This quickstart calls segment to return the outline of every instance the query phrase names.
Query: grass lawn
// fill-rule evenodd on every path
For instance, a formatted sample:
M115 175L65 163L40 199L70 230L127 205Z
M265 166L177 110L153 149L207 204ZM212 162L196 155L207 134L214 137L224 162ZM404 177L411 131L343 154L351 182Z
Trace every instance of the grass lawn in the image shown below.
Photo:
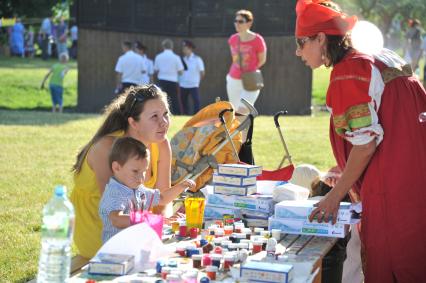
M312 95L312 105L325 105L325 95L328 87L331 68L327 68L323 66L313 71Z
M47 73L52 65L59 61L52 59L46 62L40 59L16 58L7 58L0 56L0 109L36 109L40 110L51 109L51 104L50 93L48 89L48 80L45 85L46 89L42 90L39 88L44 77ZM65 77L64 82L64 107L69 108L75 107L77 103L77 65L75 61L68 62L70 70Z
M42 207L52 195L55 184L65 184L71 191L73 183L70 169L77 151L94 133L103 118L98 115L70 113L60 115L46 111L17 111L29 109L49 110L51 104L48 92L38 90L41 81L54 60L47 62L36 59L26 62L20 58L10 59L0 57L0 130L0 144L2 148L0 152L0 171L2 175L0 179L0 276L0 282L25 282L36 276L40 244L40 228ZM295 164L310 163L324 170L334 165L333 159L328 141L328 114L321 113L313 117L281 117L280 123L290 152ZM255 120L253 144L256 162L269 169L276 169L283 155L283 149L272 117L261 116ZM65 106L72 109L76 104L76 89L77 75L75 63L70 63L72 69L65 79ZM321 101L321 90L325 84L318 84L329 76L320 72L314 74L314 101ZM170 138L187 121L189 117L174 117L170 132Z

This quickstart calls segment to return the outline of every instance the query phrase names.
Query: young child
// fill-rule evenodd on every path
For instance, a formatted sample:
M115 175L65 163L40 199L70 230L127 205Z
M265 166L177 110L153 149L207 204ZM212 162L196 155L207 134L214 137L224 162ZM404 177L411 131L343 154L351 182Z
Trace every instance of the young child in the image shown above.
M99 205L99 213L103 223L102 239L104 243L121 230L130 226L129 207L129 201L138 196L144 196L144 209L148 210L152 207L158 205L166 205L174 199L186 189L195 190L195 182L189 179L182 182L165 191L161 192L156 189L148 189L143 186L146 172L149 162L149 152L143 143L135 139L128 137L124 137L116 140L112 148L109 158L109 162L113 175L106 186Z
M65 76L69 69L66 64L69 58L67 53L61 53L59 57L60 58L60 62L53 65L49 71L44 78L41 85L41 89L44 89L44 85L47 78L51 75L49 83L49 87L51 95L52 103L52 112L58 112L62 113L63 105L63 80Z

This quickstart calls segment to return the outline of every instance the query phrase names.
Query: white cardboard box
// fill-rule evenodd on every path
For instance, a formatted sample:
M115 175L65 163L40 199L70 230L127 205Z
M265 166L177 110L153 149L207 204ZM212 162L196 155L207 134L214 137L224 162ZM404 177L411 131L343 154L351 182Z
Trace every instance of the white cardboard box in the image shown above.
M249 195L254 194L258 191L256 185L244 186L235 186L229 185L215 184L214 187L214 193L216 194L231 195L245 196Z
M241 210L236 208L222 207L206 204L204 212L204 218L207 219L223 219L223 215L226 214L234 215L234 217L241 217Z
M231 176L223 175L213 174L213 182L216 184L220 184L238 186L247 186L256 185L256 177L249 177Z
M272 217L270 216L268 230L276 229L280 229L283 233L294 234L310 235L315 236L322 236L342 238L346 236L348 229L348 225L339 223L334 224L334 225L330 222L326 223L310 222L305 220L283 219Z
M226 195L216 194L209 194L207 197L207 204L220 206L224 206L244 209L253 210L269 213L269 212L273 212L274 204L272 196L255 195L249 196L244 196Z
M204 218L207 219L223 219L223 215L225 214L229 214L234 215L235 218L242 218L247 219L245 218L258 219L264 219L264 220L268 219L271 215L271 213L261 212L262 211L244 209L229 207L218 206L214 205L206 204L204 212Z
M104 253L100 253L90 260L89 265L88 272L91 274L116 275L124 275L128 273L134 267L135 261L134 255L114 254Z
M299 220L307 220L314 207L313 205L319 201L317 200L288 200L279 202L275 206L275 214L274 214L276 218ZM337 223L348 224L352 223L351 222L352 211L350 210L351 204L347 202L341 202L338 214Z
M267 262L249 261L242 265L240 269L240 276L245 280L252 282L264 282L283 283L287 283L291 281L293 277L293 266L289 264L275 263Z
M218 173L221 175L242 176L248 177L253 176L257 176L262 174L262 166L251 165L245 164L218 164Z

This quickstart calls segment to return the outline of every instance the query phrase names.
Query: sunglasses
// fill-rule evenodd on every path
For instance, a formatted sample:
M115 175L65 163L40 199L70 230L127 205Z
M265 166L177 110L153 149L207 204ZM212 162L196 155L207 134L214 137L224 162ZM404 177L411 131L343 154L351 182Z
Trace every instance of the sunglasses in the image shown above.
M149 84L151 85L147 85L147 87L135 89L134 87L130 87L129 94L129 95L133 95L133 100L128 112L128 117L131 117L133 113L134 108L137 102L141 103L149 99L155 98L161 90L159 87L154 84Z
M239 24L243 24L248 22L244 20L239 20L235 19L234 22L234 23Z
M307 41L316 38L316 35L314 36L300 38L296 38L296 43L297 49L302 50L304 46Z

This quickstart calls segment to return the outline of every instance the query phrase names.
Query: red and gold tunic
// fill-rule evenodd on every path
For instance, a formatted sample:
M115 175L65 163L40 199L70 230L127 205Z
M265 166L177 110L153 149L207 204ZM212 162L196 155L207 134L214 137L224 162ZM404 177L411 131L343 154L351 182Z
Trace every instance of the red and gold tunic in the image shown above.
M366 282L425 282L424 273L426 266L426 123L421 123L418 118L420 113L426 111L426 92L419 82L404 66L405 62L391 51L385 50L374 58L366 55L354 52L349 54L333 68L326 100L327 106L331 112L330 129L330 139L336 160L340 168L344 169L351 149L353 145L363 145L375 140L377 145L376 151L363 175L354 186L354 190L361 199L363 208L361 236L365 253L365 270Z

